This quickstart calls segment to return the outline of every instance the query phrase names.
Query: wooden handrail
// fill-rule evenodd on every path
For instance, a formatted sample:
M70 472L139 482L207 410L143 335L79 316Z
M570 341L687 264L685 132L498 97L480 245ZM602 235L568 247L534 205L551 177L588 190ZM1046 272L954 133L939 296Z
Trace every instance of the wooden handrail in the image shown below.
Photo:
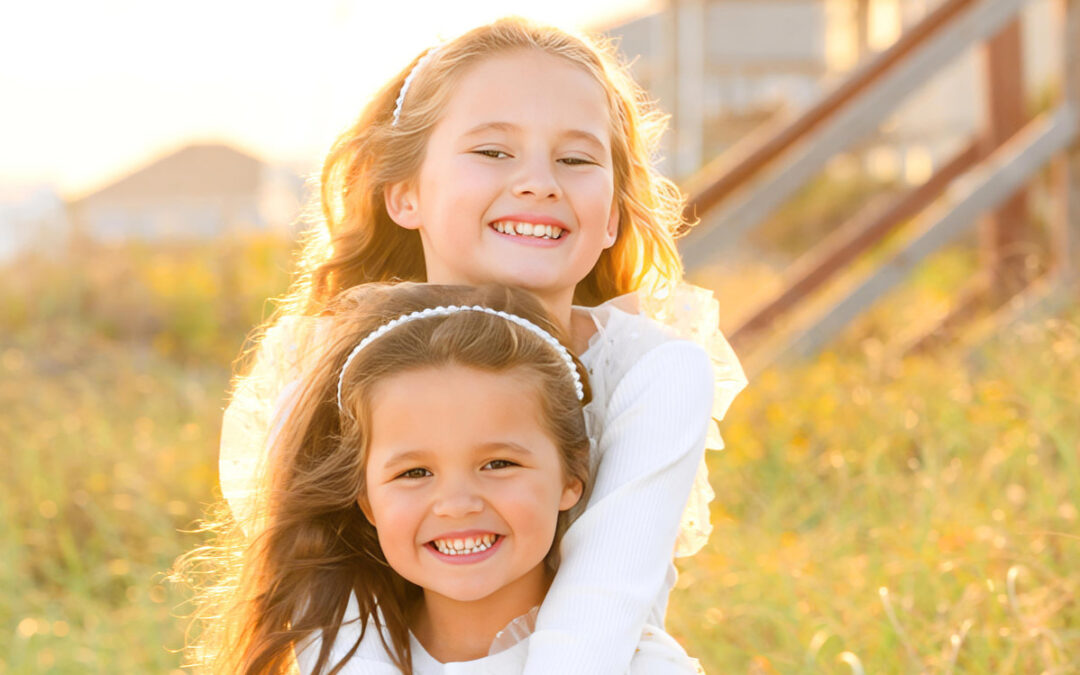
M808 356L904 278L916 264L972 226L979 214L989 213L998 225L980 230L990 255L985 255L980 287L994 286L991 292L971 286L969 295L976 300L1012 297L1013 288L1002 288L1009 247L1022 236L1025 222L1022 193L1024 184L1057 153L1063 154L1055 168L1055 184L1060 196L1053 229L1058 285L1068 290L1080 277L1080 66L1080 0L1058 0L1064 13L1065 51L1063 102L1056 111L1024 124L1023 73L1018 14L1029 0L946 0L887 50L854 72L847 80L794 120L762 128L692 177L685 187L689 196L685 213L689 220L704 220L680 246L687 270L708 263L715 253L770 217L835 156L872 132L902 101L966 49L984 43L987 60L988 127L924 183L882 206L872 202L793 266L782 291L754 311L730 336L736 347L754 344L756 336L909 219L917 233L817 317L805 317L794 333L781 332L759 345L751 362L762 366L784 352ZM930 208L947 189L949 199ZM1014 285L1024 286L1030 279L1024 274Z
M940 196L953 180L964 173L978 161L981 154L979 141L970 143L933 174L927 181L891 202L883 209L872 208L861 212L834 232L813 250L811 258L800 260L784 285L784 290L757 310L730 335L729 339L736 348L744 347L753 334L769 325L830 279L845 265L853 261L883 239L905 221L920 213L934 200Z
M896 63L869 86L819 124L817 129L785 152L782 161L775 161L762 169L753 184L737 191L713 209L681 242L680 249L686 269L692 270L710 262L719 250L737 241L745 233L765 220L824 168L830 159L873 131L913 92L919 89L935 74L970 47L992 37L1011 21L1029 0L983 0L973 2L930 35L920 47Z
M778 131L770 127L748 138L746 142L738 145L727 154L718 158L699 171L685 186L688 197L685 212L688 219L693 222L722 201L785 151L831 116L836 110L844 106L947 25L967 7L979 0L946 0L916 25L902 35L893 45L871 60L820 101Z
M1025 183L1057 153L1075 143L1080 125L1076 111L1066 105L1034 119L969 173L963 185L954 185L957 201L950 206L926 213L919 223L921 230L898 251L882 263L861 282L829 308L807 328L781 350L808 357L818 350L839 331L885 293L904 280L914 266L967 229L980 214L993 210Z

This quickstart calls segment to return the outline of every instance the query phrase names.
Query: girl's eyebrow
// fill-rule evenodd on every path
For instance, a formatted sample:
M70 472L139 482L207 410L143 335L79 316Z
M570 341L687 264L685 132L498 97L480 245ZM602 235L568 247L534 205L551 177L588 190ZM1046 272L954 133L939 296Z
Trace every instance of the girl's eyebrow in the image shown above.
M383 469L394 467L401 464L409 464L423 461L427 456L427 451L416 449L392 454L383 464Z
M507 451L518 454L531 456L535 453L527 447L511 441L493 441L478 446L481 450L486 452L497 451Z
M477 125L465 132L462 136L470 136L489 131L501 131L509 133L518 131L520 127L508 122L488 122Z
M580 139L595 146L603 152L607 152L607 145L604 143L594 134L584 130L572 129L563 132L561 136L568 138Z
M464 138L488 131L499 131L507 133L520 132L520 127L510 122L497 122L488 122L480 124L470 129L463 134ZM607 151L607 145L600 140L596 135L588 131L580 129L569 129L559 133L560 137L580 139L594 145L602 151Z
M428 458L429 452L420 448L393 453L382 465L383 470L405 464L422 463ZM498 451L521 455L531 456L535 454L530 448L511 441L500 441L485 442L476 447L479 452L488 453Z

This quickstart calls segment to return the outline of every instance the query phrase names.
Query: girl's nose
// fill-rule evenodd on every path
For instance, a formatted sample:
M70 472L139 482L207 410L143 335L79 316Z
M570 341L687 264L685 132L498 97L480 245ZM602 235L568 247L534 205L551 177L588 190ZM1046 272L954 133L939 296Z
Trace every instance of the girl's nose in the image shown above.
M545 157L539 157L532 160L521 163L521 171L515 176L514 195L522 197L529 196L541 199L556 198L561 198L562 191L549 160Z
M469 481L462 481L443 486L436 498L433 505L433 513L438 516L456 518L478 513L483 510L483 501L478 492Z

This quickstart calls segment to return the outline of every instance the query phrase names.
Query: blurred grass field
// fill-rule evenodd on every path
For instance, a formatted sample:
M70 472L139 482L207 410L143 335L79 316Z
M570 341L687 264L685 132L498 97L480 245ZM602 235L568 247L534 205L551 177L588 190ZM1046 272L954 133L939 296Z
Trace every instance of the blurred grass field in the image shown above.
M709 458L715 492L712 541L700 555L681 563L681 581L671 600L668 626L711 673L1070 673L1080 661L1080 414L1080 317L1075 308L1055 320L1015 326L974 353L955 351L897 363L882 357L881 342L913 315L933 313L971 261L960 253L935 260L831 352L809 364L764 372L736 402L723 429L728 449ZM269 311L266 298L282 293L288 280L289 247L274 239L239 239L207 245L103 248L70 260L28 260L0 269L0 513L0 673L171 673L182 663L184 592L163 579L174 558L200 541L188 531L216 494L217 437L230 369L247 331ZM740 284L767 287L760 272L718 281L724 297L739 297Z

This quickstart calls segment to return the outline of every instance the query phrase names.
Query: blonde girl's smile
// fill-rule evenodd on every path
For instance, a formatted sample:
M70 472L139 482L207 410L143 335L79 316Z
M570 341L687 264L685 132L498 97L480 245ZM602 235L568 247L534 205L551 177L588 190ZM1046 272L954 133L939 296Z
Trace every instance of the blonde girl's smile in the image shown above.
M500 233L517 240L522 243L553 246L557 244L544 244L543 242L560 241L568 231L566 225L559 219L531 214L516 214L493 221L489 226Z

